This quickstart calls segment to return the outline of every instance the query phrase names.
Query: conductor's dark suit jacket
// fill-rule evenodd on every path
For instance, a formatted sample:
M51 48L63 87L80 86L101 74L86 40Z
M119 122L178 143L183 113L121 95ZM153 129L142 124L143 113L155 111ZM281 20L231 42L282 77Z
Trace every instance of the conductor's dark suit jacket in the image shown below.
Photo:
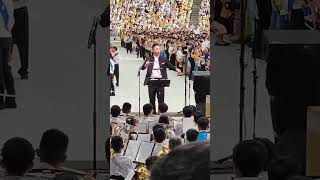
M159 65L162 77L162 79L167 79L167 68L174 71L176 70L176 67L174 66L167 60L161 56L159 56L158 62L159 60ZM153 68L154 64L154 57L152 56L150 57L148 57L144 63L141 68L143 70L147 68L147 73L145 78L144 85L149 85ZM145 66L148 61L151 63L146 67Z

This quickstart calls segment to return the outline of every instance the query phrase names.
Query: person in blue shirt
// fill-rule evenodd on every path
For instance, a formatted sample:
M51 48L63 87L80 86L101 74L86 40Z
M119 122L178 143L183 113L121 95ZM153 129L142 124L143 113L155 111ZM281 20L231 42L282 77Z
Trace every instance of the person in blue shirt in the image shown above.
M204 117L202 117L198 119L197 124L198 122L198 127L199 131L197 141L204 141L209 139L208 128L209 130L209 119Z

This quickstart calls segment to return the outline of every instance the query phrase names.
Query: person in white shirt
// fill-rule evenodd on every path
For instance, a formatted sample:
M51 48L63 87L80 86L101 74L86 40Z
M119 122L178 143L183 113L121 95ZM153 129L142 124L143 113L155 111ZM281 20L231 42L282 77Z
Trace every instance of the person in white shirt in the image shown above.
M143 111L144 115L140 118L139 122L142 123L150 123L155 122L152 124L156 123L155 121L156 117L152 115L153 109L153 105L148 103L149 104L145 104L143 107Z
M1 10L0 13L0 65L0 110L7 108L18 108L15 99L15 93L16 95L14 84L14 79L12 74L11 69L10 63L12 59L12 50L13 41L11 33L14 24L14 20L13 7L12 0L1 0L0 3ZM5 89L8 90L5 95Z
M28 79L28 75L29 47L29 19L28 10L29 0L12 0L13 2L15 23L12 30L13 41L17 46L20 56L21 67L18 72L20 75L22 80L23 79Z
M131 159L127 157L122 155L122 150L124 147L123 143L123 139L119 136L116 136L111 139L111 148L113 149L114 153L113 159L112 157L110 160L110 179L115 179L126 178L129 173L129 172L134 170L134 166L132 161Z
M116 85L118 88L119 84L119 76L120 72L119 69L120 55L117 50L117 48L118 47L115 46L111 47L111 58L114 63L114 75L116 78Z
M23 180L28 178L24 174L33 167L33 162L35 155L35 151L31 143L30 142L23 138L13 138L6 141L2 149L2 157L1 164L5 171L5 177L1 179L4 180Z
M120 116L121 110L119 106L117 105L113 105L111 108L110 112L111 116L110 119L110 123L121 124L119 125L124 124L126 123L125 118Z
M144 85L148 85L148 90L150 103L153 105L154 114L156 114L155 98L157 94L158 102L159 103L163 103L164 101L164 87L162 86L158 83L151 83L161 79L167 79L167 67L171 70L178 72L176 73L181 73L181 70L174 66L167 60L160 56L160 45L155 43L152 47L153 52L153 56L148 57L144 63L141 68L141 70L147 69L146 77L145 78Z

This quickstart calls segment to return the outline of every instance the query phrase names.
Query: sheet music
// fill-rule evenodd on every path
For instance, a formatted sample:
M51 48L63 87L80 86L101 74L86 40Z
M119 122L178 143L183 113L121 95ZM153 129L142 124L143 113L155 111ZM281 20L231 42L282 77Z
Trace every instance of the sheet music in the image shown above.
M161 144L157 143L156 143L153 150L152 155L153 156L157 156L159 152L161 149Z
M138 153L139 148L141 143L140 141L136 141L130 140L128 143L127 150L126 148L125 156L126 156L132 160L133 161L135 161L136 157Z
M124 179L127 180L132 180L135 174L135 172L133 168L131 171L130 169L130 171L126 178Z
M150 142L151 136L150 134L139 134L138 137L137 141L138 140L139 141L146 142Z
M154 147L154 143L146 142L142 142L140 146L140 147L136 160L136 162L145 163L146 159L151 156L153 147Z
M135 132L146 134L147 133L148 125L147 123L138 123L135 129L137 131Z

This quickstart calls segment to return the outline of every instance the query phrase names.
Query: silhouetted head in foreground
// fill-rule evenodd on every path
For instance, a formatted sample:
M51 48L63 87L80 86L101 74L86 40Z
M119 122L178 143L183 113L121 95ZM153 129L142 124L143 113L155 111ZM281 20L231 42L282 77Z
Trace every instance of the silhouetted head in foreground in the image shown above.
M247 141L243 141L237 145L235 147L233 151L233 156L234 170L237 177L258 177L263 170L267 161L268 153L266 148L261 142L254 140L245 140Z
M61 131L56 129L50 129L43 133L40 143L40 146L38 150L37 148L37 154L40 158L41 163L42 162L47 163L55 167L59 167L66 160L67 156L68 155L66 155L69 142L69 139L67 135Z
M155 164L152 169L151 176L150 180L209 180L210 178L209 172L210 150L210 142L206 141L196 143L192 143L177 147L166 156Z
M35 151L31 143L25 139L16 137L9 140L4 144L2 151L2 156L1 165L6 171L8 176L23 176L26 172L28 170L32 168L33 166L33 162L35 155Z

